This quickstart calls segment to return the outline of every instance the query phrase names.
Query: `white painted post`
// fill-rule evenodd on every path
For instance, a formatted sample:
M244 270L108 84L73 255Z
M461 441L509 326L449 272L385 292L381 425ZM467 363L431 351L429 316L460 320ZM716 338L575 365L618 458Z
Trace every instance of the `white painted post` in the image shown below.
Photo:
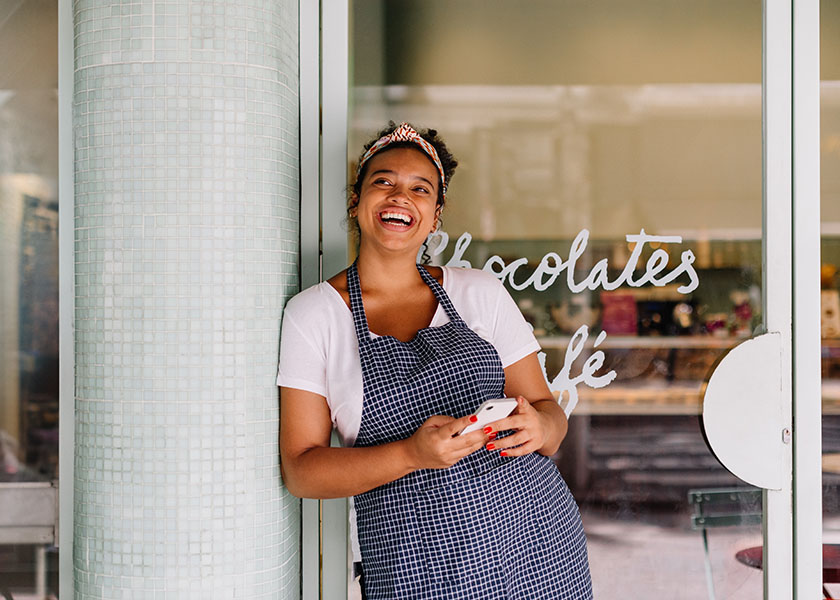
M320 263L320 4L311 0L299 0L299 21L300 69L299 73L300 119L300 274L301 290L321 281ZM318 600L320 596L320 500L304 499L301 503L301 596L305 600Z
M795 427L793 433L794 473L793 477L794 599L817 598L821 596L822 570L821 378L820 365L820 283L819 276L820 254L820 110L819 39L820 27L819 0L793 0L793 290L793 410Z
M322 0L321 23L321 175L320 182L322 249L322 277L327 278L347 267L347 233L342 225L346 214L348 108L349 102L349 0ZM346 598L348 591L348 555L347 551L348 505L346 498L321 501L322 553L322 598Z
M347 232L343 225L346 212L348 114L349 96L349 0L322 0L322 29L321 116L322 120L321 159L322 269L324 278L328 278L347 267Z
M791 273L792 266L791 251L791 176L792 168L791 145L791 0L763 0L763 129L764 149L763 216L764 220L763 257L764 288L763 293L765 327L768 332L779 332L781 339L781 386L784 427L791 427L792 366L791 318L792 314ZM782 456L782 489L764 491L764 598L768 600L789 600L792 596L792 447L787 443Z
M59 171L58 182L59 216L59 446L59 519L56 544L59 548L59 598L74 598L73 547L75 401L75 364L73 327L75 308L74 213L74 153L72 120L74 85L74 49L73 0L58 0L58 148Z

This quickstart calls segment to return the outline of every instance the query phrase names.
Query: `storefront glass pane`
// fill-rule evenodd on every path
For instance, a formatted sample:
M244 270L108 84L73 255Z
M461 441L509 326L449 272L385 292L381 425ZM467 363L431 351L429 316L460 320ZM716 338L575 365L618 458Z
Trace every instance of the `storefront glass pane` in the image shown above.
M704 442L699 418L702 386L723 353L754 333L761 323L762 156L761 121L761 2L664 2L656 0L518 3L482 0L354 0L352 16L352 74L349 166L353 170L360 147L390 120L437 128L461 163L448 194L442 235L429 242L433 262L491 269L504 280L543 345L547 379L571 416L570 433L555 459L581 507L588 537L595 596L708 598L711 586L718 598L761 598L762 572L736 560L738 551L761 545L761 497L722 468ZM728 518L707 521L706 539L692 516L702 510L719 512ZM583 377L589 357L597 369Z
M823 542L829 545L824 554L824 567L833 567L824 571L826 589L835 597L840 593L840 582L837 577L840 555L840 464L840 299L840 201L840 3L822 0L820 4L820 54L821 70L820 98L821 240L821 301L823 441Z
M26 0L0 3L0 345L0 555L0 595L6 598L41 598L57 596L57 554L53 545L58 467L58 224L57 178L58 174L57 77L57 5L55 1Z

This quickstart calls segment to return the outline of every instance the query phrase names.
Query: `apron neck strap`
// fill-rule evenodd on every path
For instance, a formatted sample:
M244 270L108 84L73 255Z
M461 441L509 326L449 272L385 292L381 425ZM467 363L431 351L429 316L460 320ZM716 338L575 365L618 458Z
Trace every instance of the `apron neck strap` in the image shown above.
M350 303L350 307L358 340L360 346L370 341L370 333L364 309L362 298L356 261L347 269L347 284Z
M347 269L347 284L350 303L350 307L359 344L367 344L370 340L370 332L364 309L356 261ZM450 321L455 324L463 324L462 320L444 289L430 273L423 266L418 264L417 269L425 283L430 287L438 302L442 306Z
M462 320L451 301L448 295L443 288L438 282L427 270L424 266L418 264L417 268L424 281L431 289L439 303L443 308L448 317L451 322L458 324L462 323Z

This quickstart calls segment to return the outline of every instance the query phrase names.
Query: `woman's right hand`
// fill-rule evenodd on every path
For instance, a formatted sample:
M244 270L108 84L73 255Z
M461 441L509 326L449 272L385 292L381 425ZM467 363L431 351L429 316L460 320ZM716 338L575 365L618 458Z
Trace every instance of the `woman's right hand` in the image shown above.
M411 437L406 440L413 468L418 469L430 468L435 469L447 468L455 464L462 458L484 446L489 438L481 429L464 435L455 435L471 423L474 417L470 415L457 419L448 416L436 415L426 420Z

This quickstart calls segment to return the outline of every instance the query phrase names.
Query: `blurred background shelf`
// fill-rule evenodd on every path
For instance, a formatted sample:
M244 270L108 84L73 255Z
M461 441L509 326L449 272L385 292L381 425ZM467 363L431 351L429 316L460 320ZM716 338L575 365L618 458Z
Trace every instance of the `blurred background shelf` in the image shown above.
M616 349L639 348L666 349L729 349L749 338L737 338L729 337L721 338L710 336L609 336L599 345L597 349ZM543 349L567 349L572 336L552 336L550 337L539 337L538 341ZM593 334L589 336L584 345L586 349L593 348L597 335Z
M631 384L611 384L604 388L594 389L582 386L578 387L579 401L573 412L575 416L592 415L700 415L702 406L703 381L685 381L669 382L661 380ZM822 399L823 413L827 415L840 415L840 379L823 380L822 389Z
M599 345L597 349L616 349L639 348L668 349L730 349L751 338L721 337L693 335L689 336L609 336ZM563 349L567 348L573 336L550 336L537 338L540 345L543 349ZM823 339L821 344L824 354L840 349L840 339ZM597 334L592 333L584 344L585 349L593 348Z
M724 468L710 452L703 437L699 415L661 414L652 417L644 413L586 414L575 412L570 419L569 433L555 459L578 502L589 502L628 505L635 503L666 504L684 504L689 489L701 487L724 487L745 485ZM831 513L840 509L840 412L823 417L823 452L826 457L823 476L824 508Z

